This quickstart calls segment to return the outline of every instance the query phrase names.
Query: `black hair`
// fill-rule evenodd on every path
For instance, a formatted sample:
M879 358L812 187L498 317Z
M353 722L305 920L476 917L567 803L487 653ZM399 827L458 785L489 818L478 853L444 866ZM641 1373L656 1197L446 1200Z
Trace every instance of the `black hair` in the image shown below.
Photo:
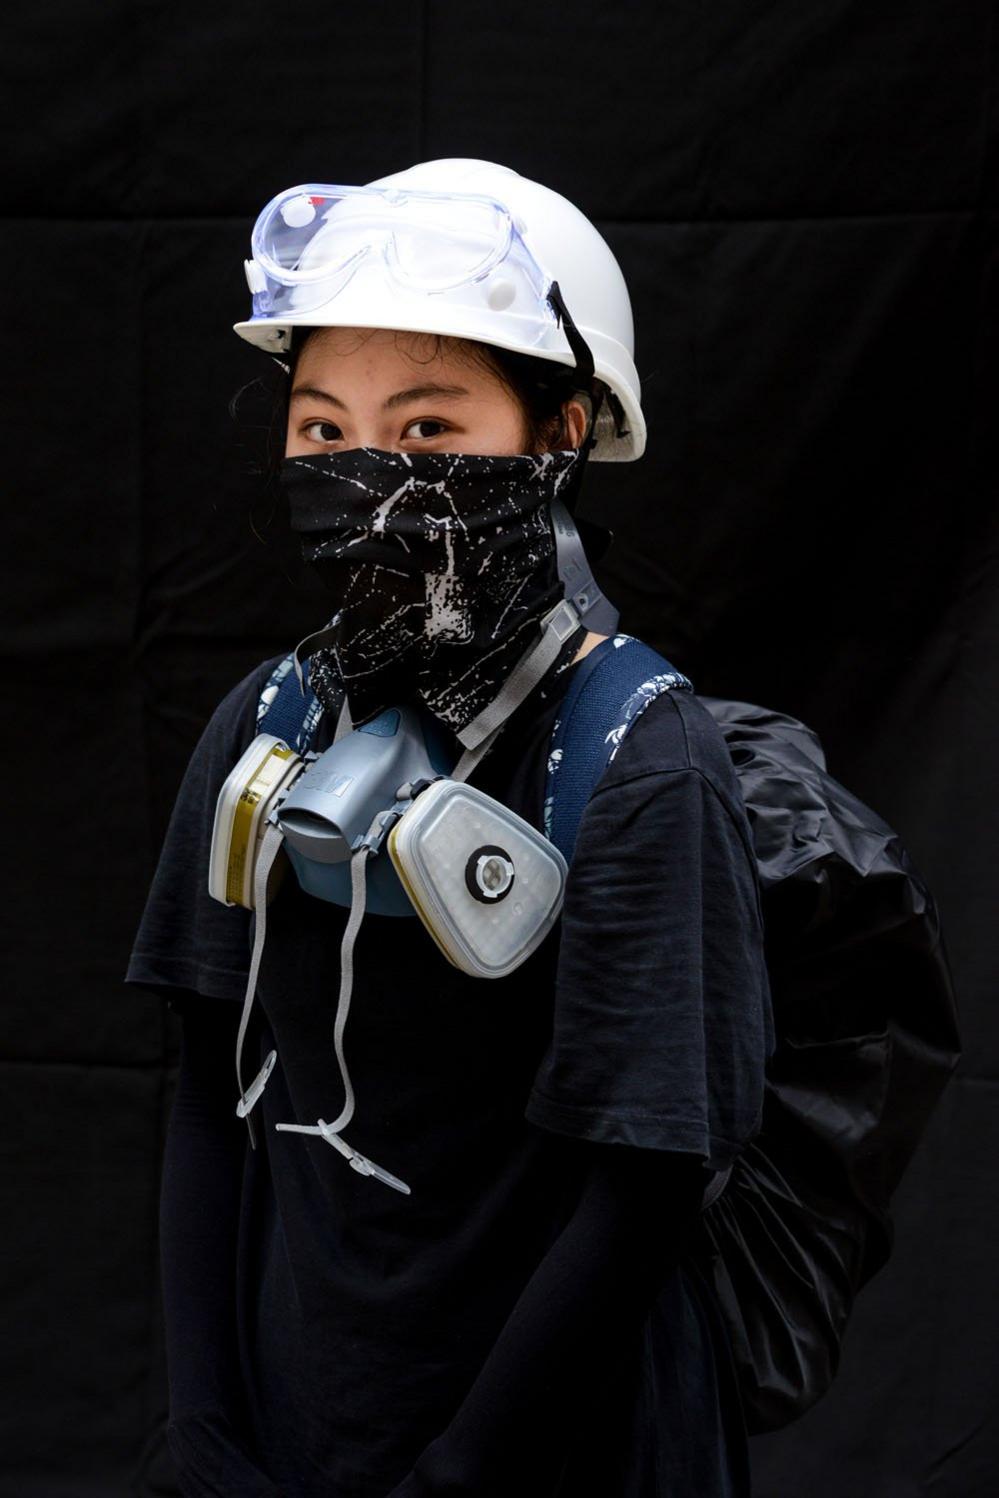
M576 368L518 352L466 340L465 351L479 365L495 375L521 407L525 422L527 451L539 452L551 449L565 438L565 403L581 394L592 400L592 391L580 391Z

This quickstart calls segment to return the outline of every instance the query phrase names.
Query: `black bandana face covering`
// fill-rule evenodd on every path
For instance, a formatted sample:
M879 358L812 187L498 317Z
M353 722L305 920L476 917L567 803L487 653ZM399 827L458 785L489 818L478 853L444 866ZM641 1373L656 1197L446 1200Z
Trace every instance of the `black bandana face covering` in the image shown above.
M360 449L284 459L279 480L290 502L292 528L300 534L304 559L318 566L339 606L310 662L310 683L325 706L338 711L345 686L355 727L389 707L418 699L457 733L467 726L498 694L521 656L539 638L539 620L563 596L548 503L571 492L581 457L578 450L507 456L394 452ZM566 642L552 669L556 673L574 658L585 632L582 626Z

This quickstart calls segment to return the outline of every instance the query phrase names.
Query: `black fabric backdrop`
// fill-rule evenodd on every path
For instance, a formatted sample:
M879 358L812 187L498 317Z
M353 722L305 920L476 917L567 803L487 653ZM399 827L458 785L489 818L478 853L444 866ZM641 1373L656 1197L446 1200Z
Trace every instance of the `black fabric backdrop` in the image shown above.
M16 829L5 892L7 975L0 1015L3 1289L1 1498L113 1498L174 1492L162 1436L166 1405L156 1246L158 1174L179 1041L174 1016L120 979L173 796L191 747L214 704L243 673L323 621L259 471L265 397L251 386L233 423L227 401L271 365L229 330L249 305L241 268L255 211L279 188L309 179L361 182L424 158L462 154L500 160L566 193L596 220L621 260L633 294L650 445L640 465L591 470L583 513L613 521L618 537L602 573L627 627L664 651L707 693L759 701L800 716L822 735L831 770L898 828L938 896L957 978L965 1057L896 1200L897 1246L891 1265L862 1293L836 1388L795 1427L753 1442L758 1495L972 1498L994 1491L999 1465L999 1297L994 1266L999 1215L999 1025L995 1020L999 815L995 791L999 520L994 502L997 230L995 6L988 0L797 0L498 6L447 0L334 5L40 0L7 13L2 60L8 147L3 209L4 675L8 685L7 821Z

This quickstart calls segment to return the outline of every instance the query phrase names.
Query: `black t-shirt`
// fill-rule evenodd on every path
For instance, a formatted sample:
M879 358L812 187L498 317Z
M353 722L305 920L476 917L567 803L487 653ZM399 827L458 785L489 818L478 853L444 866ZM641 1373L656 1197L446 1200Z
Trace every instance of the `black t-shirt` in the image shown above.
M586 1165L578 1140L692 1154L722 1171L760 1128L765 1060L773 1044L755 858L736 778L721 732L693 693L670 691L650 705L628 734L583 815L560 922L531 958L507 978L484 982L451 967L416 918L365 916L354 950L354 986L344 1048L356 1101L348 1143L411 1185L410 1197L357 1174L321 1138L275 1131L274 1123L334 1119L344 1102L332 1041L345 910L305 894L290 875L270 907L253 1024L244 1049L244 1084L274 1046L279 1060L254 1113L259 1149L247 1149L239 1230L237 1305L241 1371L256 1445L267 1471L297 1498L384 1498L460 1404L523 1287L573 1211ZM681 1264L655 1303L616 1410L621 1467L605 1479L608 1498L645 1498L650 1472L672 1493L671 1474L697 1472L699 1498L729 1495L744 1435L717 1309L696 1270ZM196 749L178 797L126 981L241 1002L246 982L251 916L207 896L208 852L218 788L255 733L256 699L275 661L267 661L221 702ZM521 707L470 780L540 828L549 736L571 669ZM592 1411L578 1437L595 1452ZM218 1080L236 1101L235 1072ZM603 1460L616 1439L607 1425Z

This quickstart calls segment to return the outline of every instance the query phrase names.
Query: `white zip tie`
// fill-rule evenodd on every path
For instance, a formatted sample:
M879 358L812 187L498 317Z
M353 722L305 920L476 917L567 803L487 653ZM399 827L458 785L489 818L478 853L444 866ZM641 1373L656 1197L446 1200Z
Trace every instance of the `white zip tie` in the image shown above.
M365 883L366 861L372 850L370 846L363 844L351 855L351 878L352 894L350 914L342 939L340 960L341 978L334 1032L334 1043L345 1092L345 1102L340 1114L332 1124L319 1119L314 1127L276 1122L275 1130L319 1135L341 1153L355 1170L364 1175L370 1175L405 1194L411 1194L408 1185L347 1144L339 1135L354 1113L354 1094L346 1064L343 1046L343 1037L349 1010L353 980L353 946L365 912L366 888Z
M370 1175L405 1194L411 1194L411 1188L405 1183L350 1146L333 1130L331 1125L320 1118L316 1126L306 1126L286 1124L275 1124L276 1128L283 1131L320 1135L346 1158L353 1169L364 1175Z
M276 1050L270 1050L259 1073L237 1104L236 1112L238 1117L246 1117L262 1093L275 1063L277 1055Z

